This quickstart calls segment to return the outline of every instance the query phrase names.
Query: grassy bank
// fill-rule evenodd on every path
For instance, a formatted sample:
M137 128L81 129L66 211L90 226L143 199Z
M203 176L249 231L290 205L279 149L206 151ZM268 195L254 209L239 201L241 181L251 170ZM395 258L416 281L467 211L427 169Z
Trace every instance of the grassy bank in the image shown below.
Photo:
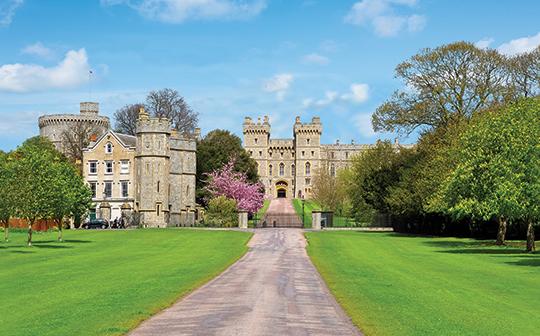
M250 234L241 232L163 229L100 231L66 231L64 243L56 243L56 232L34 233L34 247L25 247L26 234L19 232L11 233L11 243L0 243L0 297L2 309L0 316L0 335L116 335L123 334L145 319L172 303L180 297L214 277L244 254Z
M413 237L394 234L347 232L314 232L306 234L309 241L308 252L318 269L337 299L354 321L366 335L534 335L540 332L540 320L537 315L540 305L540 254L523 254L523 247L496 247L489 242L466 239Z

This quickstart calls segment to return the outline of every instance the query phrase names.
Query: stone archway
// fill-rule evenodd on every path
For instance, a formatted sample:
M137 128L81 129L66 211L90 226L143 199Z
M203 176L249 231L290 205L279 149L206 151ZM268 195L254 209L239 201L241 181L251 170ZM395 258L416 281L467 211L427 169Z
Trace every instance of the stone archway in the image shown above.
M277 198L287 198L287 195L288 183L284 181L278 181L276 184L276 194Z

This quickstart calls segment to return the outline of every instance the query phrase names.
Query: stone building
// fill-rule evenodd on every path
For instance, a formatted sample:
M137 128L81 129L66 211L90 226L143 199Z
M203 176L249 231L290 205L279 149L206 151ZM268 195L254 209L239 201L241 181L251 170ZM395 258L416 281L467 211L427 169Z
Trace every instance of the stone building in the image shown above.
M200 131L192 135L180 135L176 130L172 130L168 119L150 117L142 108L139 114L135 136L122 134L109 130L109 118L97 116L97 103L81 103L81 115L43 116L39 118L40 134L48 138L56 144L57 148L62 148L62 138L57 136L67 128L72 127L78 123L96 122L99 127L107 126L96 140L95 134L91 134L92 140L87 148L83 150L83 175L93 192L93 200L95 204L95 216L109 220L135 214L142 225L149 227L190 226L194 224L195 218L196 140ZM94 110L93 119L82 111Z
M110 129L110 121L108 117L99 115L99 103L95 102L80 102L80 114L64 114L46 115L40 116L38 122L40 131L40 135L46 137L51 140L59 151L63 151L62 139L64 132L75 129L77 126L82 124L89 127L93 131L92 134L94 139L99 137Z
M267 196L271 198L281 197L292 198L311 198L312 178L320 167L328 168L331 175L335 175L338 170L348 166L352 158L360 152L372 146L367 144L356 144L352 142L348 144L321 144L322 126L319 116L312 118L311 122L303 123L297 116L293 128L293 138L285 139L272 139L269 119L266 115L261 123L260 117L256 123L250 117L246 117L243 124L244 147L257 163L259 176L266 189Z

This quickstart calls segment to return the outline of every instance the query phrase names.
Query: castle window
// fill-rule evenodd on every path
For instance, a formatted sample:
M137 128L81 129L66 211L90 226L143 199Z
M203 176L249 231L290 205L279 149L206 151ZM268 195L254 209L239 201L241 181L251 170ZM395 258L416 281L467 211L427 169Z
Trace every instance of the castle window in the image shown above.
M111 181L107 181L105 182L104 183L104 198L111 198L112 196L112 183Z
M271 165L269 165L269 169L268 170L269 176L272 176L273 174L273 166Z
M331 164L330 169L330 174L333 178L334 177L336 176L336 172L335 165L333 164Z
M254 138L254 143L257 144L258 142L258 138Z
M311 171L311 165L308 161L305 165L305 175L308 176L310 175Z
M97 161L89 161L89 174L97 174Z
M311 183L311 178L306 178L305 180L305 184L308 185L312 184Z
M157 184L157 191L159 194L160 190L160 181L158 181Z
M280 154L281 159L282 157L283 159L284 154L282 151Z
M129 161L127 160L122 160L120 163L120 173L123 174L128 174L129 172Z
M112 153L113 149L113 147L112 143L108 142L105 147L105 149L106 153L110 153L108 154Z
M315 152L313 151L311 151L311 156L314 157Z
M293 177L296 175L295 165L293 163L291 166L291 173Z
M113 172L113 161L105 161L105 168L106 166L105 173L108 174L112 174Z
M161 212L161 204L157 203L156 206L156 212L158 217L160 216Z
M304 157L305 155L305 151L302 151L301 153L301 157Z
M310 143L310 139L308 139L310 138L306 139L307 144L309 145Z
M349 157L349 152L345 152L345 158L348 159Z
M259 152L259 157L262 157L262 153L264 152L260 151Z
M128 181L121 181L121 191L122 197L127 198L129 193L129 186Z
M335 153L333 152L331 152L331 158L334 159L335 157Z
M90 182L89 185L90 183L90 188L92 192L92 198L96 198L97 192L97 183L95 182Z
M285 166L283 163L280 163L279 168L279 174L280 176L284 176L284 172Z

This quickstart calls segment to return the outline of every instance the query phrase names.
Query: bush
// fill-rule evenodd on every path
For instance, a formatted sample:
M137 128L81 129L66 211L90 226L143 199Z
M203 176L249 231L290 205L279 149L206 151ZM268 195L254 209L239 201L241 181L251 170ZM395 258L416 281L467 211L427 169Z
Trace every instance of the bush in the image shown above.
M206 215L205 224L207 225L221 227L231 227L238 226L238 217L236 209L236 201L223 196L219 196L210 200L208 205L208 209Z

